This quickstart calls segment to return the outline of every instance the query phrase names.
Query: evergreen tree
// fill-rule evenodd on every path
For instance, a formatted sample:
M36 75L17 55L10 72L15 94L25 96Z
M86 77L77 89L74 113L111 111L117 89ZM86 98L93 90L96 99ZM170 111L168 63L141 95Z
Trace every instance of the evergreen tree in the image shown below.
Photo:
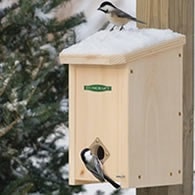
M83 189L80 186L72 188L67 185L68 179L66 174L68 155L67 147L59 146L59 141L66 138L67 110L60 109L61 100L68 97L68 78L66 65L60 65L57 58L59 53L63 48L75 43L75 35L73 27L85 21L84 15L80 13L72 17L65 20L59 21L55 18L55 9L65 5L69 1L65 0L35 0L31 1L25 0L20 0L6 8L0 8L0 111L0 194L10 195L25 194L32 194L36 192L40 194L64 194L68 195L74 192L78 192Z

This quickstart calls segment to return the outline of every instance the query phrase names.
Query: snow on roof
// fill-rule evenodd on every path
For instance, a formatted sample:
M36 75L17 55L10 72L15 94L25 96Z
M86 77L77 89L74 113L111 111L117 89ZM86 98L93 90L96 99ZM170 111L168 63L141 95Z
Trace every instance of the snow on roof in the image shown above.
M63 50L62 54L94 55L108 55L119 54L130 53L130 52L145 48L158 44L162 42L181 37L182 35L178 33L172 31L168 29L132 29L128 30L121 30L123 31L115 30L111 31L107 30L100 31L87 38L79 43L76 44L70 47Z

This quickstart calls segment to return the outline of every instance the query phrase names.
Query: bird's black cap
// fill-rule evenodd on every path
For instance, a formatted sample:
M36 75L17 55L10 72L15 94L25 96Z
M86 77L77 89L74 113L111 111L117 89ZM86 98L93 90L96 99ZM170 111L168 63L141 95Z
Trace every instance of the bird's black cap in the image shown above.
M108 1L105 1L101 3L99 8L103 7L107 5L108 5L112 7L116 8L112 3Z
M84 162L86 162L86 160L84 156L84 155L87 151L91 151L90 150L89 148L84 148L81 152L80 154L81 158L83 161Z

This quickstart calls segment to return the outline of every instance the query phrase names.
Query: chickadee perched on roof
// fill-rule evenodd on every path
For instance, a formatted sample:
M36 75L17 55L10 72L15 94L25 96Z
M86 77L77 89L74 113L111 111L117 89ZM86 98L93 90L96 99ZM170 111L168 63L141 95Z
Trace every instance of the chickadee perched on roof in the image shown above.
M128 23L128 22L132 20L133 21L144 24L146 24L145 22L141 21L130 15L121 10L112 4L111 2L106 1L102 3L101 2L100 8L99 6L98 10L103 11L106 15L109 21L110 22L114 24L114 26L109 30L111 31L113 30L115 26L120 26L120 30L122 30L124 25Z
M108 176L103 172L102 165L101 161L98 158L98 157L93 154L92 153L90 149L88 148L86 148L82 150L80 156L81 154L81 158L84 163L86 167L99 181L104 182L105 180L115 187L117 189L121 188L119 187L121 186L114 181Z

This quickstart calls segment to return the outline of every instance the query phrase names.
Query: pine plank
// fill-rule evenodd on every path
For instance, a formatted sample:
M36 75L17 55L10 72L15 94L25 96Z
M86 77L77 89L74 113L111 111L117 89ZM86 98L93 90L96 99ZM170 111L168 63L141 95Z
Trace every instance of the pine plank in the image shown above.
M137 17L145 22L146 22L147 26L153 28L159 28L163 29L164 28L168 28L168 4L169 0L137 0L137 8L138 10ZM146 26L142 24L141 24L138 25L144 27Z
M183 78L183 112L184 117L183 124L183 167L184 171L183 176L183 185L180 185L168 187L151 188L137 189L137 195L185 195L193 195L193 131L193 101L194 85L193 87L194 75L193 69L194 61L194 1L192 0L137 0L137 17L147 22L147 27L166 28L168 27L175 31L185 34L187 42L184 48L184 55Z
M192 195L193 193L193 134L193 107L194 96L193 98L194 90L194 72L193 68L194 64L194 0L169 0L169 27L174 30L178 32L182 33L186 35L186 44L184 48L184 65L183 69L184 73L183 76L183 94L184 101L183 108L184 112L183 131L183 143L184 147L183 150L184 154L183 167L184 171L183 178L183 185L181 186L175 187L168 189L168 194L173 195L177 194L178 195Z

